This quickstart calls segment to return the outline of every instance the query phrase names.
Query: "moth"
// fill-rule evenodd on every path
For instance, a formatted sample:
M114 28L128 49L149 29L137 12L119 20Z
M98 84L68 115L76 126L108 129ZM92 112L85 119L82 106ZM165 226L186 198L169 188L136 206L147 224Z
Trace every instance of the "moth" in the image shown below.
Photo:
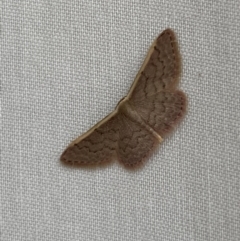
M158 144L162 142L165 135L170 132L183 116L186 111L187 99L184 93L177 89L181 70L181 60L175 33L170 29L165 29L156 39L153 43L129 91L128 95L120 100L114 111L94 126L84 134L79 137L70 144L61 156L61 161L66 163L86 165L99 164L117 159L126 167L131 168L136 167L143 163L153 151Z

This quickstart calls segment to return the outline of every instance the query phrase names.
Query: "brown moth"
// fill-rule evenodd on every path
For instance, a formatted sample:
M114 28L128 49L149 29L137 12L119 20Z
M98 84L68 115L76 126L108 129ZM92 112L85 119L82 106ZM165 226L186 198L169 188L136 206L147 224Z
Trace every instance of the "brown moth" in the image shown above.
M181 66L181 61L175 34L171 29L167 29L159 35L150 48L148 54L133 83L127 96L120 101L113 112L94 126L88 131L72 142L63 153L60 160L66 163L87 165L90 164L98 164L109 161L116 158L127 167L131 168L142 164L152 152L157 144L161 143L165 134L169 133L182 117L186 111L187 101L185 94L176 88L179 81Z

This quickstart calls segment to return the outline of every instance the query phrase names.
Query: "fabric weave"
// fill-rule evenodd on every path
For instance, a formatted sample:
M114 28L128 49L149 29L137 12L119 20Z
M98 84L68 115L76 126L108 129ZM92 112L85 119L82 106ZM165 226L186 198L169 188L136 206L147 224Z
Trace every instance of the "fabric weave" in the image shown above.
M111 1L45 0L39 1L26 0L22 1L3 1L2 10L1 51L2 55L1 110L1 172L0 179L1 195L0 228L1 240L7 241L58 240L89 240L110 241L169 240L238 241L240 236L240 120L240 2L231 0L227 1L153 1ZM77 169L67 168L60 163L59 158L66 146L75 138L87 130L113 110L120 99L126 95L137 73L152 42L162 31L170 26L177 34L182 60L182 75L179 86L188 96L188 113L174 133L167 138L142 169L134 172L128 171L117 163L97 169Z

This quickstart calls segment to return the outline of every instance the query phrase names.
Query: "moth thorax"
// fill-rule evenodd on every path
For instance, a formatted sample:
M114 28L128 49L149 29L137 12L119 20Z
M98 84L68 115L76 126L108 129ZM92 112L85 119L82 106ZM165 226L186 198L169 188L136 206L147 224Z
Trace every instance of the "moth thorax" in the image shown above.
M123 98L119 103L118 102L117 109L119 112L129 116L134 111L127 97Z

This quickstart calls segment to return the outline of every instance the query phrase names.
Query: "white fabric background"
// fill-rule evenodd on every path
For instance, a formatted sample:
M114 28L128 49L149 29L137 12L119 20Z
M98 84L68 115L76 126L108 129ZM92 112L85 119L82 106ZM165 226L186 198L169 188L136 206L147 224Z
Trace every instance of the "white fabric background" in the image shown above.
M7 0L2 3L2 19L1 44L2 50L1 133L1 240L7 241L58 240L99 240L103 241L122 240L213 240L239 240L240 236L240 72L240 1L191 1L187 0L143 1L126 1L32 0L19 1ZM183 62L183 70L180 87L188 96L189 101L188 114L173 134L169 136L141 170L130 172L117 163L93 170L67 168L60 164L59 157L69 142L85 131L112 111L120 99L125 96L153 40L167 27L171 27L177 34Z

